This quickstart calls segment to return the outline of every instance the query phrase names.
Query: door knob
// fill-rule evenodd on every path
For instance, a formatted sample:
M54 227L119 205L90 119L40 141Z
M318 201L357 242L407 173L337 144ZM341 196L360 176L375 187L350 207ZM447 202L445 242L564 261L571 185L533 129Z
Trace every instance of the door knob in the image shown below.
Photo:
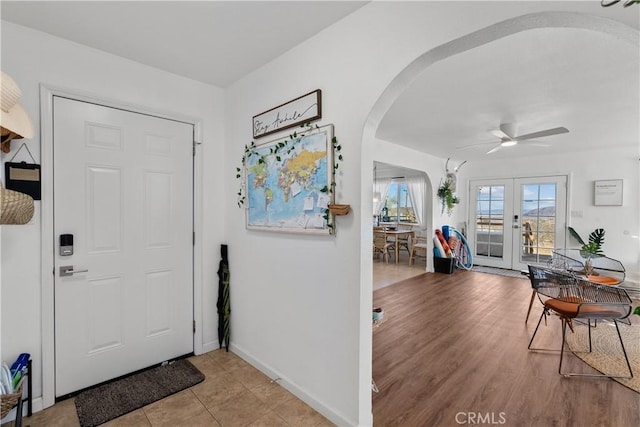
M88 269L86 269L74 270L74 266L61 266L59 272L60 270L60 277L64 277L71 276L76 273L83 273L88 272Z

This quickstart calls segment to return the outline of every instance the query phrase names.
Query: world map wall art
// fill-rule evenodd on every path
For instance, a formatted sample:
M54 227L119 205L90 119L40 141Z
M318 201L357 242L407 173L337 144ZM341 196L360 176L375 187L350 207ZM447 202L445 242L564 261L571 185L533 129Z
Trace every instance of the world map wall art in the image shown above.
M332 228L328 223L328 205L333 203L332 183L334 170L333 149L333 125L326 125L263 144L250 147L244 161L246 196L246 221L248 229L320 234L330 234Z

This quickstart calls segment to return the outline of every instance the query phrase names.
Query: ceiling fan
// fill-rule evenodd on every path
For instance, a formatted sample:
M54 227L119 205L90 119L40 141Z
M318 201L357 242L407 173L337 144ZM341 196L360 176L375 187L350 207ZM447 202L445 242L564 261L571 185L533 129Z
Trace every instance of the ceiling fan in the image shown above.
M508 147L516 145L521 141L531 140L537 138L561 134L570 132L566 127L558 127L539 131L527 134L517 136L513 136L513 126L510 124L500 124L500 128L492 130L489 132L501 140L499 143L487 152L487 154L493 153L504 147ZM532 141L529 141L529 144L548 146L548 144L543 144ZM458 147L461 148L466 148L470 146ZM475 144L471 146L481 145L482 144Z

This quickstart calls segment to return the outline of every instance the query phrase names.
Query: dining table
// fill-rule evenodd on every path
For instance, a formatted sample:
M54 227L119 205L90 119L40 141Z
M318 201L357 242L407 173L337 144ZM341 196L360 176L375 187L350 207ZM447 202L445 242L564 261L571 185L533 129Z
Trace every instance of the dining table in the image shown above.
M388 236L393 236L394 243L395 257L396 264L400 263L399 262L399 242L400 238L406 236L410 240L415 237L415 233L413 230L405 229L396 229L394 230L386 230L385 233Z

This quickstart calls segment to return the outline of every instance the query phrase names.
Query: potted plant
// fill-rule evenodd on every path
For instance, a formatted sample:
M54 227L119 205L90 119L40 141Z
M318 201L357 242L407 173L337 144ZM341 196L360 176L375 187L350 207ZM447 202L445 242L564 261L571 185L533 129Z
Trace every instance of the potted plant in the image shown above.
M601 248L604 243L605 230L601 228L597 228L589 234L588 243L586 243L572 227L568 227L570 234L582 245L580 249L581 256L586 259L585 264L585 271L587 275L591 275L592 269L591 258L595 256L605 255L604 254Z
M451 216L454 206L459 203L459 198L455 194L452 188L450 180L445 180L440 186L437 191L437 195L441 202L442 208L441 213L444 213L446 207L447 215Z

